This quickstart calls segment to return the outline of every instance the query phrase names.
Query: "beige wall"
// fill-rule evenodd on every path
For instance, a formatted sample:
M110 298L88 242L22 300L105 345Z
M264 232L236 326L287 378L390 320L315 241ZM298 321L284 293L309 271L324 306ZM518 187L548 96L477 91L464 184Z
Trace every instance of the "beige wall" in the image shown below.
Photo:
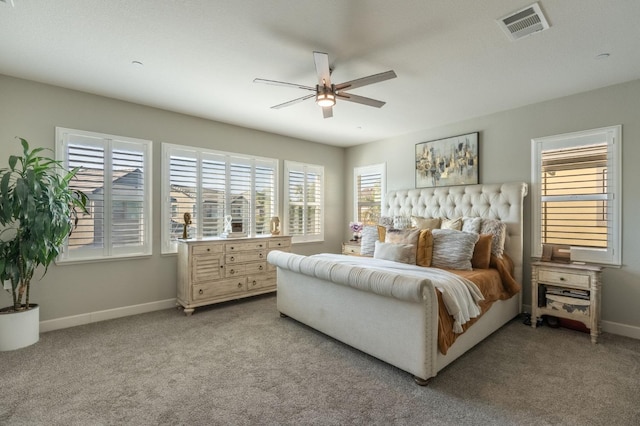
M41 304L41 320L48 320L175 298L176 256L160 254L161 142L187 145L281 159L279 169L283 170L283 159L322 165L325 169L326 196L325 201L325 242L294 245L293 251L302 254L322 252L339 252L343 235L344 201L344 149L239 127L103 97L0 75L0 167L6 167L8 155L19 152L19 144L15 137L19 136L29 140L32 146L54 147L54 130L57 126L153 140L153 256L146 258L59 266L53 265L44 279L33 286L31 301ZM0 295L0 307L11 304L10 294L3 291Z
M623 225L623 268L607 268L603 275L602 314L606 329L640 337L640 235L634 222L640 211L640 169L638 165L640 159L640 79L631 82L464 121L399 137L347 149L345 165L346 187L352 187L353 167L387 162L387 189L414 188L414 150L417 143L476 131L480 131L480 183L491 183L518 181L531 182L531 138L540 137L621 124L623 128ZM529 260L531 249L530 226L531 204L528 196L525 203L525 226L524 243L525 263L524 304L531 305ZM353 217L353 202L351 190L345 193L346 221Z

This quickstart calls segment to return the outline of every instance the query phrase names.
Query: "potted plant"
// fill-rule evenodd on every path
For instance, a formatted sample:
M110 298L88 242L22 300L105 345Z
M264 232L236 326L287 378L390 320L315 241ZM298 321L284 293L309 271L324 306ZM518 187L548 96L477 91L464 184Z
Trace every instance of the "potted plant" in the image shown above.
M80 191L70 188L69 184L79 169L66 170L60 161L40 155L44 148L30 149L28 142L20 137L23 152L22 156L10 155L7 168L0 169L0 282L12 294L13 305L0 310L0 350L12 350L35 343L39 340L39 306L31 303L29 298L31 281L38 267L43 267L42 277L46 274L49 265L59 254L64 242L77 222L77 211L86 212L86 195Z

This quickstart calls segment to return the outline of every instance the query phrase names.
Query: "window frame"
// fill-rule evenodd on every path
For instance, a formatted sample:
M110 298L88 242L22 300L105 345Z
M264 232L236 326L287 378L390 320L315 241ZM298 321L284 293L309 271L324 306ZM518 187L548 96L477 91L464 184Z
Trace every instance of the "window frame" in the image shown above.
M55 127L55 151L56 159L62 162L65 168L70 168L67 147L75 142L69 139L74 136L95 139L90 143L86 141L81 143L103 148L105 152L103 166L106 171L104 178L103 210L112 214L103 214L103 233L106 242L102 248L94 248L81 251L69 250L68 245L68 240L65 241L62 252L56 260L56 264L65 264L83 262L93 262L115 260L126 258L146 257L152 255L153 247L152 235L153 231L153 197L152 141L143 139L108 134L60 127ZM113 151L126 145L132 145L142 153L143 172L142 177L144 184L142 200L141 228L142 232L141 245L117 247L113 243L112 238L114 230L113 225L113 203L139 202L135 200L126 200L110 191L113 183L112 172Z
M611 231L608 235L606 249L579 247L570 247L570 257L572 261L586 262L606 265L621 266L622 260L622 125L617 125L588 130L532 139L531 152L532 164L531 168L532 178L532 257L538 257L542 256L542 191L541 186L542 152L546 150L552 150L607 143L607 167L608 189L607 194L611 194L607 216L611 218Z
M224 192L224 214L220 219L229 214L235 205L231 195L230 186L231 182L230 175L231 167L241 165L250 167L250 206L256 206L256 168L273 168L273 210L272 215L266 219L265 225L268 232L271 217L278 215L279 207L279 193L280 183L279 160L274 158L262 157L169 143L162 143L162 177L161 240L162 254L172 254L177 253L177 240L172 240L172 233L170 227L165 225L171 221L173 206L171 192L171 155L182 156L195 159L196 165L195 179L196 181L196 200L193 205L192 215L194 220L195 235L189 235L190 238L206 238L219 236L214 234L204 236L205 230L203 224L205 210L211 212L217 209L211 200L204 199L202 182L203 178L202 161L224 161L225 167ZM247 236L265 235L269 233L256 234L255 208L249 210L249 229L242 229ZM200 208L203 214L196 214Z
M324 166L285 160L284 163L284 204L283 208L284 214L283 229L286 234L291 236L293 243L324 242L325 218L325 177ZM307 191L307 174L315 172L320 175L320 184L321 182L319 207L320 211L320 232L309 234L306 228L306 220L302 220L305 228L302 234L292 234L290 227L289 216L289 207L290 203L289 192L290 173L292 172L303 173L305 177L304 189L303 190L305 195ZM306 196L303 196L303 212L306 211Z
M380 212L381 214L386 194L386 163L381 163L364 166L354 167L353 182L353 220L357 222L364 222L360 217L360 202L359 197L360 191L358 177L367 174L380 174Z

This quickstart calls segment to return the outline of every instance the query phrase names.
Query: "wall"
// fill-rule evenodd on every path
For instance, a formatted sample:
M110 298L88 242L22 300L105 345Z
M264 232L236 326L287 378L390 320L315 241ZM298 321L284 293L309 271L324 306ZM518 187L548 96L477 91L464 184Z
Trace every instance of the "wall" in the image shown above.
M325 241L321 243L297 244L292 251L302 254L322 252L339 252L343 235L344 165L344 149L229 125L94 95L0 75L0 167L6 167L8 155L21 152L17 136L27 139L32 146L54 147L54 130L57 126L153 140L153 255L147 258L57 266L53 265L46 276L32 287L31 301L41 304L41 321L64 318L77 315L87 317L91 313L162 301L171 301L176 295L176 255L160 255L161 142L203 147L218 150L325 165L325 187L333 189L325 193ZM11 305L11 299L7 292L0 292L0 307Z
M346 187L353 187L353 167L387 162L387 189L415 188L414 163L414 150L417 143L476 131L480 131L480 183L494 183L516 181L531 182L531 139L533 138L621 124L623 128L623 224L623 266L619 268L607 268L603 274L602 312L603 330L640 337L640 232L634 224L640 208L640 186L636 184L640 176L640 170L635 162L640 162L640 121L637 116L640 109L640 80L630 82L481 117L347 149L345 163ZM530 276L531 231L530 226L531 204L528 196L525 205L524 253L525 257L524 284L524 305L531 305ZM353 220L353 194L348 190L345 194L346 215L344 221Z

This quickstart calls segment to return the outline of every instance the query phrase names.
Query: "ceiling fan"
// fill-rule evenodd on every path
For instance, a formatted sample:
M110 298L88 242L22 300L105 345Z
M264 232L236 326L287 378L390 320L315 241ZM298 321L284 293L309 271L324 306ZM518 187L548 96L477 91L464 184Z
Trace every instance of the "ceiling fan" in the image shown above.
M254 79L254 83L261 83L273 85L297 88L313 92L314 93L283 103L270 107L276 109L284 108L315 97L317 104L322 107L323 114L324 118L329 118L333 116L332 109L338 99L379 108L383 106L385 102L348 93L345 91L398 77L393 70L392 70L338 84L331 84L331 72L333 71L329 66L328 54L314 51L314 58L315 66L318 78L318 84L314 87L297 84L264 79L258 78Z

